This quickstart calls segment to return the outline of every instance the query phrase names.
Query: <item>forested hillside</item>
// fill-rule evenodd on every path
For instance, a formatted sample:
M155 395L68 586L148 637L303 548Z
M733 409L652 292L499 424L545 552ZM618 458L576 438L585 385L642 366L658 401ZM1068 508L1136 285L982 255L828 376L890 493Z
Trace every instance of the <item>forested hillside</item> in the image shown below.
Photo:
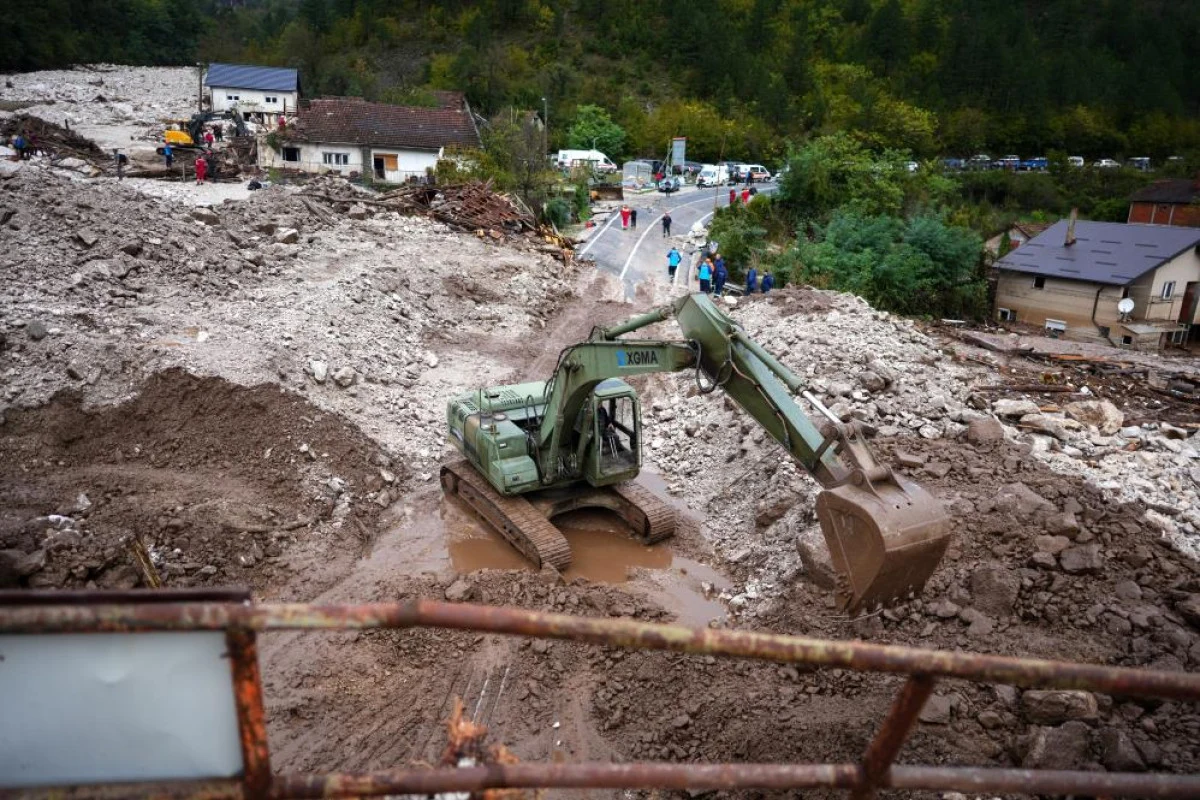
M0 64L7 69L35 69L88 60L189 64L200 60L239 60L300 67L306 94L358 94L385 100L420 102L423 88L464 88L476 109L488 115L510 104L538 110L547 97L552 144L562 142L564 123L583 102L605 106L626 130L629 153L656 154L673 134L689 135L691 154L704 158L779 155L785 139L838 130L854 130L867 145L908 148L919 156L995 151L1034 155L1057 149L1089 157L1143 155L1160 158L1200 147L1200 3L1156 0L619 0L246 0L115 0L50 0L28 6L0 26Z

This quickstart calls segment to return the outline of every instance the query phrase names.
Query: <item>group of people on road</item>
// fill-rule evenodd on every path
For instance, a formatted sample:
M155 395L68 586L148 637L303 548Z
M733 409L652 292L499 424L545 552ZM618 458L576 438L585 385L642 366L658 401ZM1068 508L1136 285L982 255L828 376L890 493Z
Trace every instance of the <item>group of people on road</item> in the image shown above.
M743 205L748 205L751 197L758 193L748 185L740 191L740 200ZM738 191L734 188L729 189L729 206L732 207L737 205L739 198Z
M703 250L697 265L696 275L701 292L719 297L724 295L729 275L729 270L724 257L718 250L713 242ZM774 287L774 278L770 272L765 272L760 281L757 269L752 266L747 271L744 293L748 295L759 291L765 295ZM683 257L677 248L673 247L667 252L667 266L669 283L674 283L679 266L683 262Z

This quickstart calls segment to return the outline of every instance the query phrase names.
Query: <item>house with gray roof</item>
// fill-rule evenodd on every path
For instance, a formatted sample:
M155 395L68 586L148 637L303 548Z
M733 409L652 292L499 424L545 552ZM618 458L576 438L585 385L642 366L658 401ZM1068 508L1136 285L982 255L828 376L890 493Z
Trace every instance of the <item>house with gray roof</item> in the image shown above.
M1043 328L1049 335L1104 342L1135 348L1157 348L1172 344L1200 343L1200 229L1151 225L1071 220L1059 221L994 263L998 274L995 305L998 320L1023 323Z
M259 114L265 117L295 114L298 107L300 86L297 69L217 63L211 63L208 68L205 79L205 85L209 91L213 110L219 112L227 111L236 108L244 114Z

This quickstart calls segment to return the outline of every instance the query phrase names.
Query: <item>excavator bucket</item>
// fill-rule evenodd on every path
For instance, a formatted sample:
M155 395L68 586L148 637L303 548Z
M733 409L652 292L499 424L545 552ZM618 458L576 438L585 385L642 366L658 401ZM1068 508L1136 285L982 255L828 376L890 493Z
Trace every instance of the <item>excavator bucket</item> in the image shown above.
M816 509L833 565L840 578L839 599L844 610L852 613L903 598L911 592L919 592L939 564L949 544L950 519L941 503L920 487L892 472L887 479L857 485L849 483L823 491L817 498Z

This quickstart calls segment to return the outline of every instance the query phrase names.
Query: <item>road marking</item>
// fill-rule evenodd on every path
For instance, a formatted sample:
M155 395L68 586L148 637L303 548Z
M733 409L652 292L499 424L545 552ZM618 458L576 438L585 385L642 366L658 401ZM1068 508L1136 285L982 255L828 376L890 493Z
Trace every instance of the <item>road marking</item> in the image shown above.
M584 255L601 236L615 221L620 216L619 211L615 211L610 217L607 223L589 239L583 248L579 251L578 256Z
M623 280L636 254L638 249L649 232L654 229L656 224L660 224L664 215L660 214L647 228L635 244L621 270L619 278ZM718 198L705 197L688 203L681 204L667 210L672 211L692 205L704 202L717 202Z

